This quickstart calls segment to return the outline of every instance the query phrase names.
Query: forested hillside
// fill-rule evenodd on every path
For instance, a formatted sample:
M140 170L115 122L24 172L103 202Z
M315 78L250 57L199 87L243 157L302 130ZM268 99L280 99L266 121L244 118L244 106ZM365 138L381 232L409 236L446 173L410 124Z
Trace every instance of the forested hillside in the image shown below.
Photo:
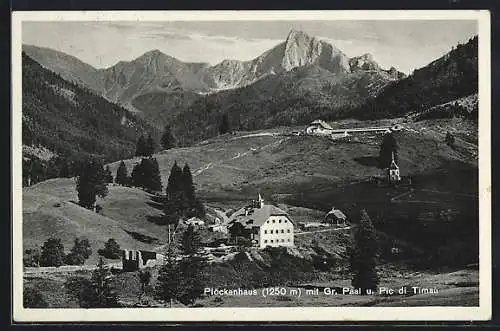
M377 97L367 99L367 103L355 111L355 116L361 119L368 119L400 116L409 112L419 112L444 103L473 94L478 92L478 37L471 38L466 44L460 44L453 48L450 52L426 66L417 70L406 78L395 82L385 87Z
M23 63L22 138L23 145L32 146L41 146L55 153L59 158L76 161L90 155L94 155L107 161L111 161L131 157L135 150L135 144L139 135L152 132L152 127L123 108L110 102L88 90L63 79L58 75L42 67L36 62L23 53L22 59Z
M251 130L301 124L305 124L317 118L323 118L329 120L344 118L354 109L362 104L367 97L374 95L392 79L383 71L361 71L339 74L334 74L315 65L295 68L290 71L265 77L253 84L240 88L212 94L194 101L186 110L182 112L170 123L181 144L185 145L217 135L222 117L227 114L232 129Z

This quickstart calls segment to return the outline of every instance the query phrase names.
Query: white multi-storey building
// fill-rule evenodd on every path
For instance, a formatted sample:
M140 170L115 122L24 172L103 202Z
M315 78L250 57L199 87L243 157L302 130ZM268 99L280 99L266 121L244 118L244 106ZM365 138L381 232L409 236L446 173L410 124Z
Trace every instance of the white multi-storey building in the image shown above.
M273 247L284 246L294 246L294 232L295 224L286 212L273 205L266 205L259 194L259 200L251 206L243 207L230 216L229 229L232 237L244 237L251 240L254 245L263 248L269 246Z

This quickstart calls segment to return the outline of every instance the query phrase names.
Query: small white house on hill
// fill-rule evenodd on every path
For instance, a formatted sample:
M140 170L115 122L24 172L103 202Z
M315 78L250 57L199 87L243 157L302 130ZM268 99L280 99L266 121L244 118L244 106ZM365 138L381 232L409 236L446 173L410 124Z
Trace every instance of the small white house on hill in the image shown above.
M324 222L330 224L334 224L338 226L342 226L346 224L347 218L347 217L343 212L338 209L335 209L335 207L332 207L332 208L325 216Z
M295 223L286 212L273 205L266 205L259 194L259 200L251 206L247 206L240 209L231 215L228 228L232 238L239 237L244 237L252 241L253 245L263 248L269 246L273 247L284 246L294 246L294 233Z
M315 134L326 135L330 134L334 130L329 124L322 120L314 120L306 129L306 133L309 134Z

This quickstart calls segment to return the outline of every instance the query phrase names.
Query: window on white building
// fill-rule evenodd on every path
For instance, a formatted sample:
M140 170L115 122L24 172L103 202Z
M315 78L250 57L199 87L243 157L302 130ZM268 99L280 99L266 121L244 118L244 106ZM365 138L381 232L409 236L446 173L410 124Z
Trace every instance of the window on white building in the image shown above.
M281 229L281 233L284 233L284 229Z
M272 223L275 223L275 220L273 218Z
M264 243L267 243L268 241L269 240L264 240Z
M264 230L264 234L267 234L267 230Z
M279 223L282 223L282 221L283 220L279 219Z
M269 241L272 243L275 241L271 240Z
M270 234L273 234L273 230L270 230Z
M290 229L287 229L287 233L290 233Z
M288 242L290 242L290 239L288 239Z

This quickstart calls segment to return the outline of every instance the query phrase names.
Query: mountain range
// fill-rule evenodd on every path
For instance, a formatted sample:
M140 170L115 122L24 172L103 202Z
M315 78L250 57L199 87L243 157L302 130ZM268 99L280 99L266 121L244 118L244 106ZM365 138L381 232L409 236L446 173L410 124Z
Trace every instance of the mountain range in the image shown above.
M225 60L213 66L206 63L187 63L156 50L150 51L131 61L121 61L107 69L97 69L70 55L47 48L28 45L23 45L23 51L46 68L59 74L63 78L85 86L111 101L118 103L132 110L136 110L133 104L134 99L142 95L150 93L183 91L184 92L211 93L222 90L233 89L246 86L268 76L278 75L296 68L309 65L321 68L329 75L334 75L359 72L359 71L378 72L388 81L401 78L405 75L393 68L382 70L369 54L350 58L329 42L308 35L301 31L291 30L286 39L271 49L250 61Z
M206 63L186 63L156 50L150 51L131 61L121 61L109 68L97 69L70 55L50 49L27 45L23 45L23 52L45 68L58 74L63 79L84 87L112 102L118 104L146 120L150 126L162 130L167 124L171 127L180 145L185 146L218 134L221 117L228 115L232 129L253 130L285 125L302 125L318 118L333 120L351 117L365 119L400 116L477 93L477 36L465 44L455 47L442 57L406 76L394 68L382 69L369 53L350 58L331 43L292 29L284 41L250 61L225 60L213 66Z

